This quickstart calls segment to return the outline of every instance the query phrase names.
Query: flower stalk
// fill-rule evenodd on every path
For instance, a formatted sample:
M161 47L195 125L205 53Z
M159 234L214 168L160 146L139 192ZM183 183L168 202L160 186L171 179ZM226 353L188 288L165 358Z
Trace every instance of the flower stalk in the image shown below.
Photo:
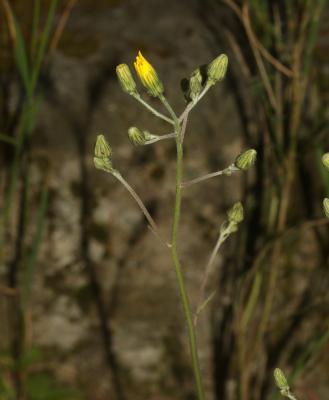
M124 178L119 171L113 168L111 159L112 151L102 134L98 138L94 160L95 167L112 174L125 187L141 209L150 226L153 233L170 248L171 256L175 271L180 296L187 328L193 370L197 396L197 400L205 400L205 396L197 347L196 322L192 319L201 312L213 297L214 293L207 297L194 313L191 307L184 275L178 252L178 246L179 240L178 236L181 214L183 188L213 177L221 175L229 175L239 170L245 170L251 166L255 160L254 150L250 153L246 153L236 162L232 164L224 170L211 173L187 182L183 182L184 150L183 145L189 113L215 83L223 79L225 75L227 66L227 55L218 56L208 67L206 80L201 74L201 70L195 70L190 77L188 103L184 111L178 116L173 109L164 94L164 87L153 66L139 53L134 64L138 77L149 95L159 99L169 115L169 118L155 109L142 99L127 64L120 64L117 68L117 74L122 89L133 97L150 111L154 115L174 126L174 132L160 136L151 134L147 131L141 130L132 125L128 132L128 136L133 145L148 145L161 140L173 138L176 143L176 163L175 196L172 227L170 244L164 242L158 232L157 226L141 199ZM205 288L210 269L214 263L215 257L221 245L229 235L237 230L237 225L243 220L243 209L241 203L236 203L228 213L228 221L222 225L219 237L206 267L205 277L201 287L202 295Z

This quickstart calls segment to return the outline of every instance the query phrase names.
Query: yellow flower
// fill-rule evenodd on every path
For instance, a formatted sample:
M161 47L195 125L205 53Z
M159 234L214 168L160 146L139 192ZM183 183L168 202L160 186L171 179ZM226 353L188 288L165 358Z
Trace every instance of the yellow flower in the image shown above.
M158 76L155 70L151 64L144 58L140 51L139 52L134 63L134 65L137 73L143 85L147 90L149 94L155 97L159 97L164 91L163 85Z

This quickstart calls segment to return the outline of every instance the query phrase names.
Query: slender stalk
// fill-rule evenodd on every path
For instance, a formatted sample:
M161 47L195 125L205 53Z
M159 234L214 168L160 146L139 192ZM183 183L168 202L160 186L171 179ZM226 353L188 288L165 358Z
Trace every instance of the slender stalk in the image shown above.
M223 230L221 229L219 236L210 256L207 264L205 270L204 276L200 287L198 304L194 316L194 325L196 326L198 321L198 317L200 313L210 301L209 297L204 300L204 296L208 281L211 274L214 263L217 255L221 246L232 232L232 228L233 224L231 223ZM211 292L211 299L216 292Z
M177 251L177 237L181 211L182 189L181 185L183 172L183 153L182 132L180 125L176 125L177 138L176 139L177 156L176 173L176 190L173 225L172 230L172 246L171 248L172 258L174 265L181 299L188 330L189 342L196 387L197 391L198 400L204 400L205 398L198 355L197 350L197 345L196 336L191 308L185 285L185 281Z
M149 110L150 112L156 116L172 125L176 124L174 122L174 121L164 115L155 109L142 99L140 95L134 95L133 97Z
M176 114L167 100L164 95L160 95L159 98L160 100L163 104L169 113L171 117L174 122L174 123L176 129L179 125L179 121L177 116L176 115Z
M204 175L202 176L186 182L182 182L182 187L188 187L195 184L211 178L216 177L222 175L229 175L233 172L240 170L233 165L235 164L233 164L223 170L218 171Z
M162 140L174 138L176 137L176 133L168 133L170 134L165 134L156 138L149 140L144 144L147 145L155 143ZM1 139L1 134L0 136L0 141Z
M145 206L143 202L136 192L135 191L122 176L118 171L111 171L112 175L116 177L123 185L125 187L136 202L140 208L148 222L151 230L154 235L164 244L168 247L172 246L164 240L162 238L158 230L158 228L154 220Z

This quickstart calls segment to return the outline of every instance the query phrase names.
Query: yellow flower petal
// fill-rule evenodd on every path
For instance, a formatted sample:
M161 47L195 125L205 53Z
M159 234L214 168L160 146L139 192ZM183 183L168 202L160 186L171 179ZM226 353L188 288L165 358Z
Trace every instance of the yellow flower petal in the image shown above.
M157 97L162 94L164 90L162 82L160 81L156 72L152 65L147 61L140 51L139 52L134 63L134 66L143 86L147 89L149 94L155 97Z

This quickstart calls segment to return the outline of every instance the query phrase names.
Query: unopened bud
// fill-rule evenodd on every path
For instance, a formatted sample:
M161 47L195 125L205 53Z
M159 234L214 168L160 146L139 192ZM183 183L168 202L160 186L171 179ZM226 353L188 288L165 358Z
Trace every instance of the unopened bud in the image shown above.
M160 136L154 135L145 130L143 131L136 127L130 127L128 131L128 136L131 142L135 145L143 145L145 144L150 140L156 139Z
M240 154L236 159L234 164L236 168L240 169L241 170L246 170L253 166L256 160L257 154L256 150L252 149L249 149Z
M189 82L189 97L193 100L195 100L199 95L202 89L202 79L203 81L202 75L199 68L192 73Z
M289 392L289 387L288 382L284 374L281 369L277 368L275 368L274 373L274 378L277 386L280 390L281 391L285 392Z
M322 162L323 164L326 168L327 169L329 170L329 153L325 153L322 157Z
M121 64L116 67L116 71L120 85L124 91L131 95L136 94L137 94L136 82L135 81L127 64Z
M104 135L98 135L97 137L94 154L95 154L94 160L94 164L97 169L99 169L103 170L107 172L112 172L113 170L111 159L112 152L111 148L105 138Z
M226 54L222 54L216 58L208 65L207 70L208 79L207 83L210 85L213 85L224 78L226 74L228 63L228 58Z
M329 198L325 198L323 201L323 209L326 217L329 218Z
M100 158L94 157L94 160L93 158L95 168L98 169L108 172L113 172L113 168L111 160L108 158Z
M227 213L228 218L229 222L236 224L238 224L243 221L244 217L244 211L241 202L236 202Z
M98 135L97 137L95 147L95 157L102 158L106 157L109 158L110 158L112 154L112 150L110 146L104 136L105 135Z
M135 68L138 75L143 85L151 96L158 97L164 93L164 87L152 65L146 60L140 52L139 52L134 63Z

